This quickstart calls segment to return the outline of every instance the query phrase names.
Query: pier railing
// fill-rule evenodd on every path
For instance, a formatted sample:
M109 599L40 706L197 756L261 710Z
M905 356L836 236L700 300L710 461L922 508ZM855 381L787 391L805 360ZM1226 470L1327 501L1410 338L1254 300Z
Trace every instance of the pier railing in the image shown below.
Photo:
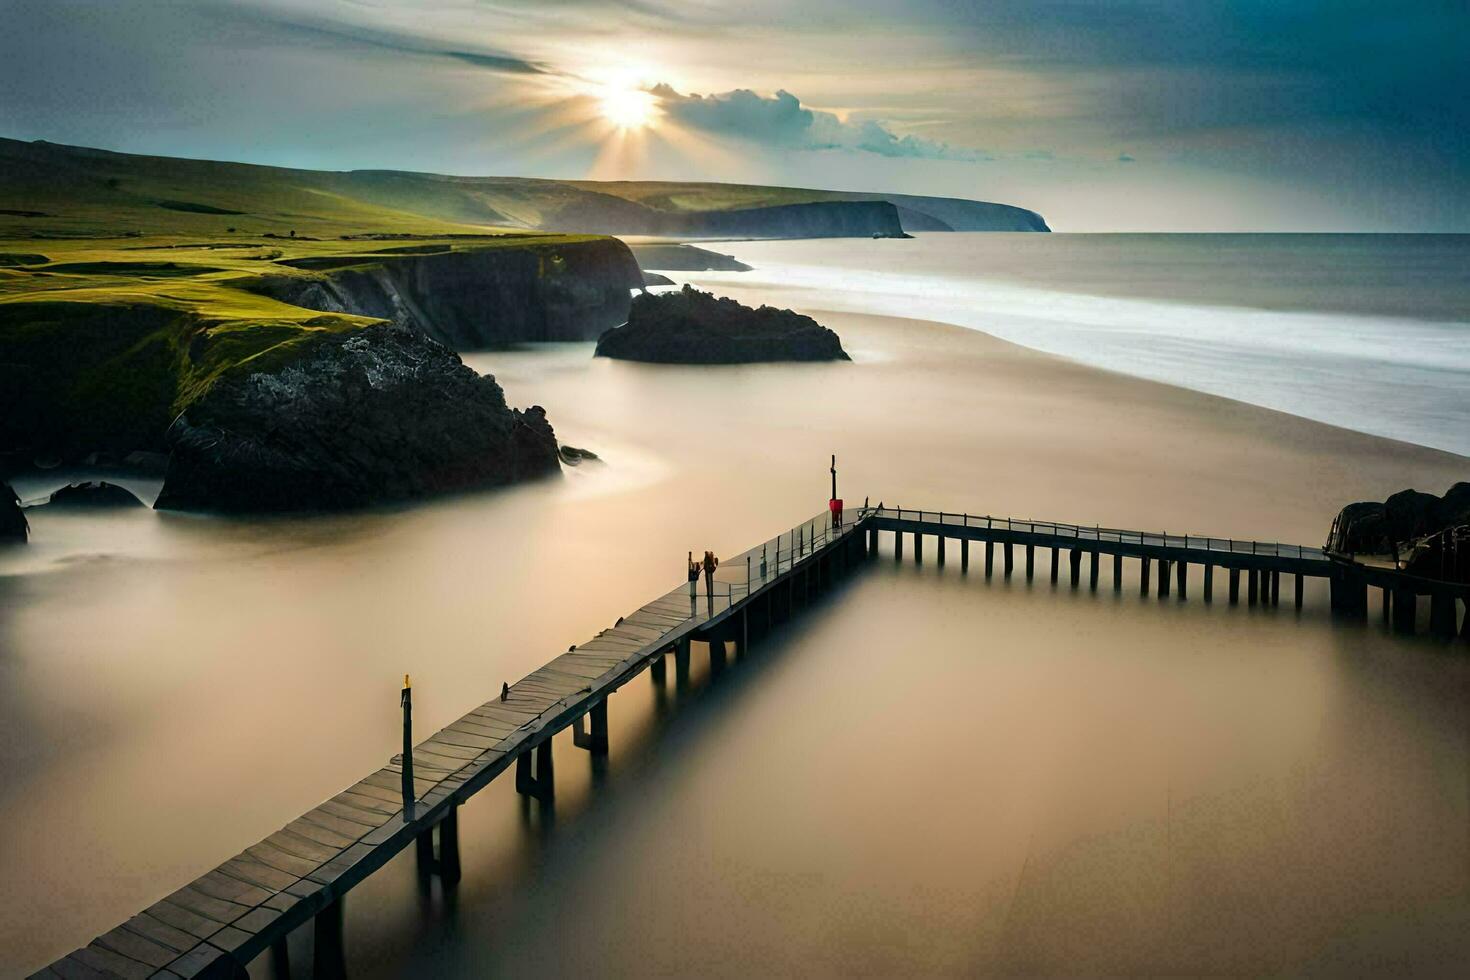
M894 507L858 507L858 519L871 516L966 528L977 528L1043 535L1085 542L1103 542L1211 551L1258 556L1325 560L1327 556L1321 549L1285 543L1192 534L1182 534L1079 525L1072 523Z

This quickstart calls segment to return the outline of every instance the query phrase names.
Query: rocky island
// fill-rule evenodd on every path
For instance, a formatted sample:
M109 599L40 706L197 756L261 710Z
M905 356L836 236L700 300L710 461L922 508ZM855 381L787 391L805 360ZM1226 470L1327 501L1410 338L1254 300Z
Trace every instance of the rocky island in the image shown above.
M604 333L598 341L595 356L656 363L687 364L732 364L765 362L850 360L837 334L801 313L764 306L754 310L728 298L719 298L685 285L681 291L634 298L627 324Z

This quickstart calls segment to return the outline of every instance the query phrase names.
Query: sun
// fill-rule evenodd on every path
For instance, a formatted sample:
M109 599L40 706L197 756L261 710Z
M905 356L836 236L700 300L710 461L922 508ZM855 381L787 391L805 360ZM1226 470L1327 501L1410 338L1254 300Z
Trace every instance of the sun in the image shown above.
M599 110L604 119L619 129L628 130L640 129L652 125L657 115L657 100L653 94L641 88L631 85L608 84L602 86L598 93Z

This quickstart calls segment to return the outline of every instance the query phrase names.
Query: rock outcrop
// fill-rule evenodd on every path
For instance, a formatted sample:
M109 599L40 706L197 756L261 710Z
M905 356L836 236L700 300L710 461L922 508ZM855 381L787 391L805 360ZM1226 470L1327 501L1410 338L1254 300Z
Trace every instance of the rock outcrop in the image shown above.
M1462 482L1453 485L1442 497L1410 489L1398 492L1383 502L1357 502L1344 507L1333 523L1326 544L1328 550L1341 554L1396 558L1405 570L1428 577L1448 578L1458 581L1470 581L1470 483Z
M495 379L478 375L442 344L407 328L384 325L350 333L326 335L282 368L254 371L241 368L220 379L176 420L168 434L172 454L157 508L248 512L346 509L452 491L499 485L558 472L558 451L553 431L541 407L520 411L509 408Z
M631 292L644 286L643 276L627 245L610 238L541 246L458 249L425 254L388 253L331 260L338 267L321 269L318 278L265 276L251 287L257 292L308 309L375 317L413 328L460 352L526 342L590 340L627 318Z
M630 246L636 260L646 274L649 270L674 271L748 271L752 268L729 255L685 244L648 244Z
M23 543L27 541L29 530L28 523L20 506L19 497L8 483L0 481L0 544L9 543Z
M123 487L103 481L71 484L52 493L45 506L61 509L111 509L140 507L145 506L132 492Z
M627 325L606 332L598 341L596 356L657 363L698 364L727 364L784 361L816 361L849 360L836 334L809 317L790 311L764 306L754 310L728 298L719 298L686 286L678 292L639 296L634 300Z

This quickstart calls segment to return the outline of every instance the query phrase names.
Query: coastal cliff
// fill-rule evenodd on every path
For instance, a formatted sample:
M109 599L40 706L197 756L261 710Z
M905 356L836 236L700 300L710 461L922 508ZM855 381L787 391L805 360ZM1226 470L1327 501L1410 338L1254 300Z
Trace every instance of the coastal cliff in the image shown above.
M415 329L455 350L473 350L526 342L590 340L627 318L631 291L645 285L638 264L626 245L615 239L597 238L573 243L520 248L454 249L415 254L380 253L346 257L311 257L281 262L298 269L321 270L316 277L265 276L247 288L283 302L309 309L373 317Z
M247 242L132 239L123 245L58 244L0 282L0 389L15 409L0 412L0 469L170 453L158 507L229 511L331 510L506 483L558 471L556 437L540 408L509 408L498 383L467 368L448 344L471 349L527 341L589 339L626 317L631 291L644 283L636 262L622 242L589 236L509 235L440 239Z

